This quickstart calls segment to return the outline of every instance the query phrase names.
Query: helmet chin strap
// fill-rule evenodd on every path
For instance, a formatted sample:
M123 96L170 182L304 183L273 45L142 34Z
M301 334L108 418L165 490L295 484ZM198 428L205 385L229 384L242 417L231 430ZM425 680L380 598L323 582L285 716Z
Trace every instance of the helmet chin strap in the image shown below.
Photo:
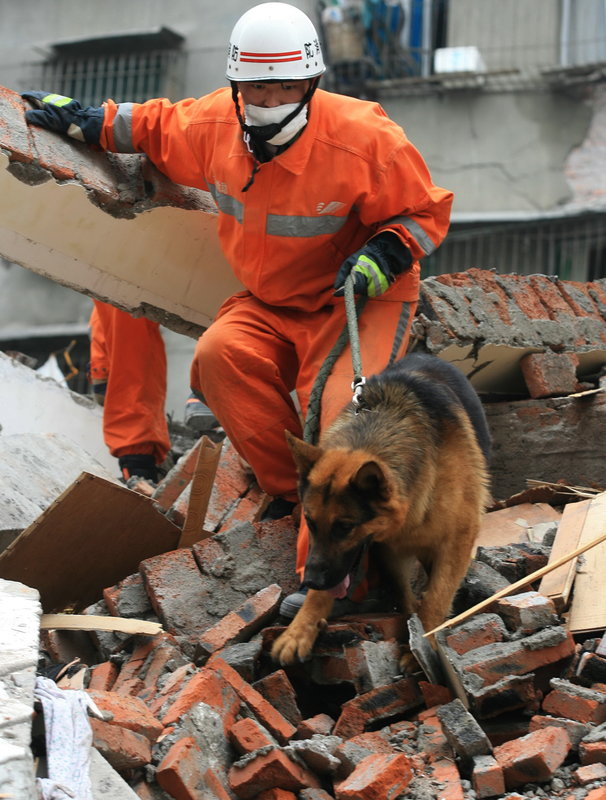
M310 101L319 83L319 77L312 79L310 86L297 107L280 122L261 126L248 125L245 121L240 106L237 81L231 81L232 97L234 103L236 115L243 133L245 142L254 159L254 165L250 178L241 191L246 192L252 184L261 162L268 160L267 152L264 146L265 142L274 137L293 119L297 116Z

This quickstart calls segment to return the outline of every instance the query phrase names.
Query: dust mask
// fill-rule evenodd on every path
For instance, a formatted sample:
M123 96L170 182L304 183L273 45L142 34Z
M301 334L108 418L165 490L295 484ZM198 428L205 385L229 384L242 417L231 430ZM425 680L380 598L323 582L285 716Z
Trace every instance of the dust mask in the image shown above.
M307 124L307 102L302 106L300 111L296 114L280 128L281 123L285 120L299 108L300 103L290 103L268 108L251 105L244 105L245 122L255 134L270 144L278 146L286 144L292 140ZM268 132L271 138L266 138L263 129L269 126ZM278 132L274 132L277 126Z

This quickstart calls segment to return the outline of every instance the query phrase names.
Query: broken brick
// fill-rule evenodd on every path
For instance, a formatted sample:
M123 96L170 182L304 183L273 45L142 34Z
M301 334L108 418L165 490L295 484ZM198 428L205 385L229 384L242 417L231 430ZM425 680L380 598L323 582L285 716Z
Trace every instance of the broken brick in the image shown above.
M239 754L251 753L262 748L276 746L276 742L269 734L256 720L249 718L244 718L234 723L229 730L229 739Z
M496 604L497 611L504 620L510 630L518 630L526 635L554 624L556 620L556 610L553 601L537 592L530 591L500 599Z
M107 661L95 666L91 669L88 688L93 690L110 691L118 675L118 666L112 662Z
M600 724L606 721L606 693L596 691L572 684L568 681L560 679L552 679L550 683L552 690L544 698L542 707L544 711L555 716L564 717L582 722Z
M139 698L128 696L119 695L110 691L89 690L88 692L94 702L101 711L111 712L112 716L109 724L115 724L144 735L153 743L158 738L164 727L152 714L147 707Z
M606 780L606 764L599 762L595 762L580 767L573 773L579 785L584 786L599 780Z
M508 742L495 748L493 755L503 770L505 778L506 788L512 789L530 782L539 782L549 780L564 761L570 749L570 741L565 730L558 727L548 727L528 734L520 738Z
M90 722L93 738L93 746L102 754L115 770L120 771L144 766L151 762L151 746L149 738L134 731L118 725L92 718Z
M493 749L485 733L470 712L466 710L459 698L437 708L436 715L441 723L443 731L449 743L457 755L464 759L470 759L474 756L490 754Z
M259 591L236 609L225 616L213 626L206 629L197 641L194 657L196 664L203 664L212 653L232 644L247 640L260 630L266 623L276 615L282 595L282 589L276 583Z
M386 755L378 754L368 756L360 762L348 777L336 785L335 790L337 800L359 800L362 796L366 800L394 800L403 793L412 778L412 771L409 760L406 755L399 753Z
M578 748L580 761L582 765L587 765L597 763L606 764L606 740L602 741L585 741L580 743Z
M574 353L556 353L551 350L541 353L531 353L522 357L520 361L520 367L531 398L542 398L560 395L567 395L576 391L578 384L576 373L579 362L578 356Z
M342 710L332 733L343 738L348 738L365 731L366 727L380 720L404 713L422 704L423 700L416 682L413 678L403 678L388 686L381 687L353 698L342 705Z
M505 784L503 771L501 767L493 756L485 754L483 755L474 756L473 760L472 779L472 784L478 798L487 798L499 795L505 792Z
M451 632L446 631L443 638L447 646L454 650L459 656L479 647L503 641L505 637L506 630L501 618L495 614L479 614L470 620L455 627Z
M334 730L335 720L327 714L321 713L303 720L299 724L297 728L296 738L299 739L311 738L314 734L329 735Z
M162 725L167 726L179 720L195 703L205 703L217 711L223 720L224 728L226 735L240 712L240 698L233 687L227 682L217 670L213 668L204 667L192 674L187 682L183 683L180 688L172 698L162 717Z
M286 720L296 727L302 722L302 716L298 706L295 691L286 673L283 669L278 669L252 684L253 688L257 690L272 706L282 714Z
M281 788L295 792L307 787L321 788L321 784L315 775L290 759L286 753L277 748L267 753L260 753L255 756L233 764L228 773L229 786L236 795L244 800L255 797L264 790L274 788Z

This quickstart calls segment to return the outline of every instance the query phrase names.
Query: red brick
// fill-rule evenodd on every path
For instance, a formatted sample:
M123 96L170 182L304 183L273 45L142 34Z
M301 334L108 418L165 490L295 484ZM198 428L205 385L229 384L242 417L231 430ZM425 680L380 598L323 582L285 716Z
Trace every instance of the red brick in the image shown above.
M338 777L342 779L346 777L365 759L371 755L393 755L396 751L387 738L382 732L377 731L357 735L345 741L338 746L334 754L341 762L341 766L337 771Z
M170 674L163 685L160 691L152 698L147 701L152 714L159 715L163 706L166 704L180 692L184 684L190 679L191 675L195 670L195 666L191 663L183 665Z
M215 669L204 667L191 676L176 694L170 704L166 709L161 721L165 727L177 721L195 704L202 702L214 708L221 716L226 734L235 721L240 711L240 698L234 689Z
M112 712L113 717L109 724L115 724L142 734L153 743L161 733L164 727L152 714L147 707L139 698L121 695L111 692L104 692L96 690L87 690L92 699L100 710Z
M438 796L439 800L464 800L464 794L459 773L454 761L447 759L439 759L431 764L430 769L432 781L440 783L440 788Z
M123 663L116 681L112 690L126 694L134 693L130 691L121 691L125 683L131 685L132 679L137 678L149 654L153 651L155 643L155 637L151 637L137 646L133 651L129 658ZM141 681L141 689L144 684Z
M599 787L593 789L589 791L584 800L606 800L606 787Z
M273 750L268 753L260 754L238 766L237 763L230 768L228 776L230 788L240 798L244 800L255 797L264 790L274 788L280 788L296 792L306 787L322 788L315 775L290 759L283 751Z
M589 732L590 726L571 719L550 716L534 715L530 718L529 732L533 732L542 728L554 726L561 727L565 729L572 744L573 749L577 749L582 738Z
M450 758L454 758L454 753L445 735L440 721L436 714L437 707L428 710L421 720L421 713L419 717L421 723L418 730L417 745L425 760L429 763Z
M493 797L501 794L505 792L505 783L502 769L494 757L487 755L475 756L473 760L472 781L473 787L478 797L483 798Z
M606 779L606 765L599 762L595 762L578 768L574 773L574 775L579 785L585 786L595 781Z
M423 701L416 682L413 678L405 678L395 682L389 686L381 687L360 695L344 703L341 712L332 734L347 738L365 732L366 726L387 718L404 713L422 704Z
M338 800L358 800L362 797L366 800L394 800L402 794L412 779L412 770L407 756L401 753L386 755L370 755L360 762L349 776L335 787L335 795Z
M554 353L551 349L543 353L533 353L523 356L520 361L520 367L531 398L543 398L558 395L567 395L576 391L578 384L576 373L579 361L578 356L574 353Z
M540 782L549 780L555 771L564 761L570 749L570 741L565 730L558 727L549 727L528 734L520 738L508 742L495 748L493 755L504 771L506 787L512 789L529 782Z
M457 654L462 655L469 651L485 645L491 644L502 641L504 637L504 628L501 620L493 615L484 621L482 625L472 624L463 624L454 629L451 633L445 633L445 642L447 646L454 650Z
M117 771L141 767L151 762L151 744L148 738L124 727L97 719L91 717L90 722L93 735L93 745Z
M497 613L502 617L510 630L518 630L525 634L553 625L556 612L555 605L551 599L534 591L529 591L500 599L496 604Z
M271 673L253 684L253 687L294 726L298 726L302 720L302 716L298 706L295 691L285 671L280 669Z
M541 667L550 665L575 654L575 644L570 632L566 632L566 638L554 645L531 650L529 646L532 642L533 635L521 639L513 642L506 642L495 648L492 656L484 654L480 661L465 666L465 671L474 673L480 676L487 684L491 684L509 675L520 675L532 672ZM471 653L465 657L470 658Z
M110 691L118 675L118 666L112 662L107 661L95 666L91 670L88 688L92 690Z
M579 745L579 757L581 764L586 765L597 763L606 764L606 741L600 741L598 742L581 742Z
M275 746L276 743L255 719L245 718L234 723L229 730L229 739L239 754L246 754L268 746Z
M201 437L190 449L179 458L177 462L155 489L152 495L153 498L160 508L167 511L177 499L192 480L196 465L200 448L203 442Z
M164 675L168 672L174 672L176 665L183 665L185 659L175 639L171 634L166 633L162 633L154 637L155 644L153 650L147 658L143 668L143 673L142 678L144 687L154 689L154 696L157 692L157 683L160 677Z
M272 788L259 793L256 798L256 800L297 800L297 795L290 791L278 788Z
M332 733L335 724L335 720L327 714L321 713L304 720L297 726L296 739L304 739L311 738L314 734L327 735Z
M432 684L426 681L420 680L418 684L427 708L445 704L451 701L453 698L452 692L447 687L439 685Z
M295 736L296 728L290 723L257 691L249 684L230 666L224 661L217 659L213 664L213 670L233 688L240 698L253 712L257 718L282 745Z
M544 711L554 716L567 718L586 723L602 724L606 719L606 694L594 692L568 683L567 681L559 680L556 687L545 696L542 707ZM589 696L594 693L596 697Z
M179 740L173 745L157 767L156 779L160 787L177 800L198 800L200 796L200 788L204 782L202 763L203 763L202 753L193 738L189 737Z
M208 658L211 654L232 644L248 640L263 627L268 621L274 617L278 609L282 594L281 586L274 584L261 590L236 609L228 613L215 625L207 629L198 640L196 648L196 663L200 663L202 657Z

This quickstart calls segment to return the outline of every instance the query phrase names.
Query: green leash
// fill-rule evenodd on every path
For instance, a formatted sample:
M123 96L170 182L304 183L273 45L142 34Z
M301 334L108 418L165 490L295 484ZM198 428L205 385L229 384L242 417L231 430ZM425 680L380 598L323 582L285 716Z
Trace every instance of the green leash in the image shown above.
M364 296L360 297L356 307L354 292L354 280L351 272L344 283L344 292L347 322L338 338L319 371L311 391L303 433L303 440L314 445L318 439L321 402L322 393L327 380L337 359L341 354L348 340L350 341L354 378L352 384L352 389L354 393L353 402L357 402L357 398L362 387L365 382L362 372L359 336L357 321L365 305L368 298Z

